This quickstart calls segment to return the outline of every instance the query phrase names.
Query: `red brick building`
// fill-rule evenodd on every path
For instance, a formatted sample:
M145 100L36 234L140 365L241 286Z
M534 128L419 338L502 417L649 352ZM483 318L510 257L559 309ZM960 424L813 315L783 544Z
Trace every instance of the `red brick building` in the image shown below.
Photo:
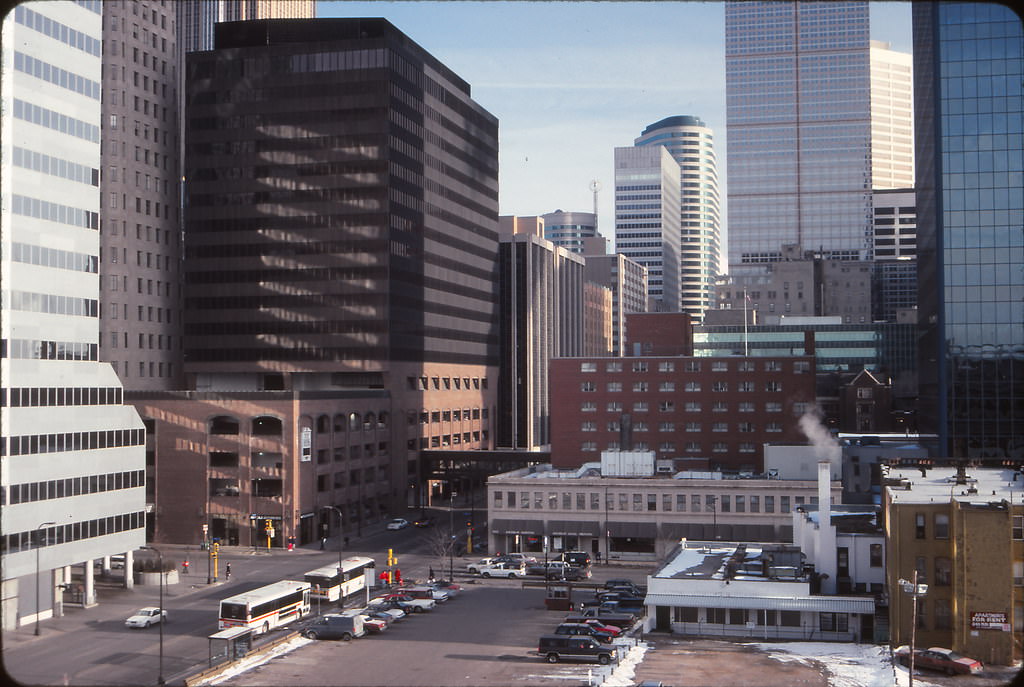
M693 357L692 334L689 316L683 313L630 314L627 325L629 340L628 351L639 355L618 358L590 357L553 359L550 366L551 434L552 466L566 469L599 459L601 450L654 450L659 458L681 458L713 469L763 471L763 443L805 442L797 420L815 404L815 362L812 337L803 357Z

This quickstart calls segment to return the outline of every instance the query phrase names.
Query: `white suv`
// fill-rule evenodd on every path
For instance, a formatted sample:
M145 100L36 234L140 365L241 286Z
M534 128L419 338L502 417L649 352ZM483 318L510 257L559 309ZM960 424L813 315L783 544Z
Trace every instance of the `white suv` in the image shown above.
M481 576L486 578L493 577L504 577L508 578L521 577L525 577L526 573L525 565L521 564L517 566L509 563L499 563L485 566L480 568L480 572Z

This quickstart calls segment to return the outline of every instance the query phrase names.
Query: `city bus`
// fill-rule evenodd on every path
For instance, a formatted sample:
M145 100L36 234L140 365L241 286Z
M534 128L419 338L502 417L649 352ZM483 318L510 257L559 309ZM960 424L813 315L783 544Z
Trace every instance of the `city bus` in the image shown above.
M311 612L310 598L311 588L309 582L286 580L268 585L224 599L220 602L219 629L246 627L256 630L256 634L263 634L274 628L302 618Z
M349 557L342 561L340 568L337 564L328 565L305 573L304 580L311 585L312 589L311 593L312 597L325 601L333 602L345 599L367 587L366 574L373 575L374 561L371 557Z

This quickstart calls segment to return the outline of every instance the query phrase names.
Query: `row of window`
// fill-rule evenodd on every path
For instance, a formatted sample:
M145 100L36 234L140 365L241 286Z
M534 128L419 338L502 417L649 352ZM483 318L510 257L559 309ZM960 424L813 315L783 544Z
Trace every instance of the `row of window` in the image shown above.
M24 4L18 4L14 10L16 22L82 51L97 57L101 57L101 42L93 37L47 17L30 9Z
M756 385L755 381L741 381L736 383L734 390L740 392L756 392ZM682 384L682 392L702 392L702 382L689 381ZM636 380L631 387L633 392L647 393L651 390L651 383ZM773 380L764 383L763 388L764 392L782 392L782 382ZM730 392L730 384L725 381L716 381L711 384L710 388L711 392ZM675 382L659 382L656 389L661 392L675 392L677 388ZM623 391L623 382L607 382L605 387L607 392L615 393ZM581 382L580 387L581 392L597 392L597 382Z
M15 98L13 110L15 118L23 120L95 143L100 142L100 128L95 125L76 119L55 111Z
M136 511L112 516L50 527L42 530L30 530L3 535L0 539L0 554L15 553L32 550L40 546L52 546L131 530L142 529L145 525L145 511Z
M121 387L16 387L9 389L5 388L0 391L0 406L7 406L9 397L10 407L36 407L59 406L100 405L122 405L123 391Z
M715 432L729 432L734 430L741 433L751 433L757 431L754 422L739 422L732 426L727 422L716 422L711 424L710 431ZM704 431L702 422L688 422L684 425L680 424L682 430L688 432L700 432ZM662 432L677 432L677 425L673 422L660 422L657 431ZM648 422L634 421L630 425L633 432L649 432ZM586 421L581 424L581 432L598 432L598 423L593 421ZM764 431L769 432L781 432L783 428L781 422L770 422L765 424ZM618 419L607 422L607 431L616 432L622 430L622 424Z
M527 509L557 511L600 511L666 512L747 513L791 513L791 509L805 504L805 497L786 495L687 494L653 494L608 492L602 506L601 492L509 491L493 490L493 506L498 509ZM817 504L817 496L811 496L809 504Z
M801 611L772 610L760 609L711 608L683 607L673 607L673 623L699 623L744 626L748 623L754 623L758 626L801 627ZM818 629L823 632L849 632L849 613L820 612L818 616L819 625Z
M116 430L72 432L52 434L24 435L6 437L2 446L4 455L12 456L71 451L101 449L143 445L145 440L145 431L141 429L120 429Z
M15 166L33 170L46 174L93 186L99 186L99 170L64 159L55 157L17 146L13 146L12 151L12 159Z
M99 83L55 66L26 54L15 51L14 56L14 70L25 73L63 88L96 100L100 101L101 87Z
M98 359L98 344L79 342L64 342L22 339L3 339L0 343L0 358L47 360L73 360L94 361Z
M434 376L429 378L425 376L419 377L413 377L407 377L407 386L409 390L440 390L463 389L488 389L488 381L486 377L482 378L456 377L444 377Z
M89 229L99 229L99 213L17 194L12 194L12 200L11 207L14 214L37 218Z
M10 251L11 259L16 262L89 273L98 273L98 259L97 255L92 255L68 251L31 244L12 242Z
M145 470L137 470L27 483L13 484L3 489L2 502L3 506L76 496L86 494L140 487L145 485Z
M407 422L409 425L437 423L440 422L460 422L466 420L488 419L489 413L487 408L477 408L460 410L460 409L437 411L422 411L417 414L414 410L407 413Z
M98 301L94 299L12 290L10 294L9 306L12 310L65 315L92 317L96 317L98 313Z
M704 444L698 441L692 441L683 443L683 451L692 454L699 454L704 452ZM757 445L753 442L739 442L736 446L736 450L740 453L756 453ZM727 442L712 442L711 447L711 453L728 453L731 445ZM669 441L661 443L657 450L662 453L675 453L677 449L677 443ZM598 443L594 441L585 441L580 443L580 450L584 452L598 452ZM643 441L634 441L631 450L643 451L652 449L648 443ZM608 441L604 450L615 451L620 450L620 445L618 441Z
M694 360L687 360L682 363L682 370L689 373L699 373L706 367L713 372L729 372L734 364L736 372L756 372L756 362L752 360L731 361L721 360L708 361ZM772 360L762 361L763 370L767 372L782 372L791 361ZM635 373L644 373L651 371L651 364L647 361L634 360L630 365L631 371ZM604 364L604 372L609 373L623 372L625 363L621 361L609 361ZM656 368L658 372L676 372L676 361L659 361ZM794 373L804 373L810 371L810 361L792 361L792 368ZM593 373L598 371L598 363L593 361L580 362L580 373Z
M429 437L421 437L418 439L409 439L406 446L411 450L415 450L417 443L419 449L436 448L446 448L453 445L459 445L462 443L477 443L482 441L486 443L489 435L487 430L477 430L470 432L436 435Z
M733 408L730 403L723 401L716 401L710 405L710 411L715 412L733 412ZM735 411L743 413L758 411L755 402L741 402L736 404ZM674 400L657 401L657 407L660 412L674 412L676 408ZM771 413L781 413L784 405L780 402L764 402L764 412ZM648 412L650 408L650 403L646 401L635 401L631 407L633 412ZM701 402L691 401L684 404L685 412L701 412L704 406ZM591 401L583 401L580 407L581 412L598 412L598 403ZM619 413L623 412L623 403L618 401L609 401L606 406L607 412ZM799 415L803 414L802 410Z

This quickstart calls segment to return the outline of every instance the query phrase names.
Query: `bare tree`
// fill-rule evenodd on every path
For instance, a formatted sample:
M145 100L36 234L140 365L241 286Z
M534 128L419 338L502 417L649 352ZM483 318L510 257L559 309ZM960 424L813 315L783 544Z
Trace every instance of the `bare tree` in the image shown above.
M446 526L438 526L433 528L428 542L430 554L437 559L438 571L448 571L450 562L453 556L453 552L456 542L451 530Z

